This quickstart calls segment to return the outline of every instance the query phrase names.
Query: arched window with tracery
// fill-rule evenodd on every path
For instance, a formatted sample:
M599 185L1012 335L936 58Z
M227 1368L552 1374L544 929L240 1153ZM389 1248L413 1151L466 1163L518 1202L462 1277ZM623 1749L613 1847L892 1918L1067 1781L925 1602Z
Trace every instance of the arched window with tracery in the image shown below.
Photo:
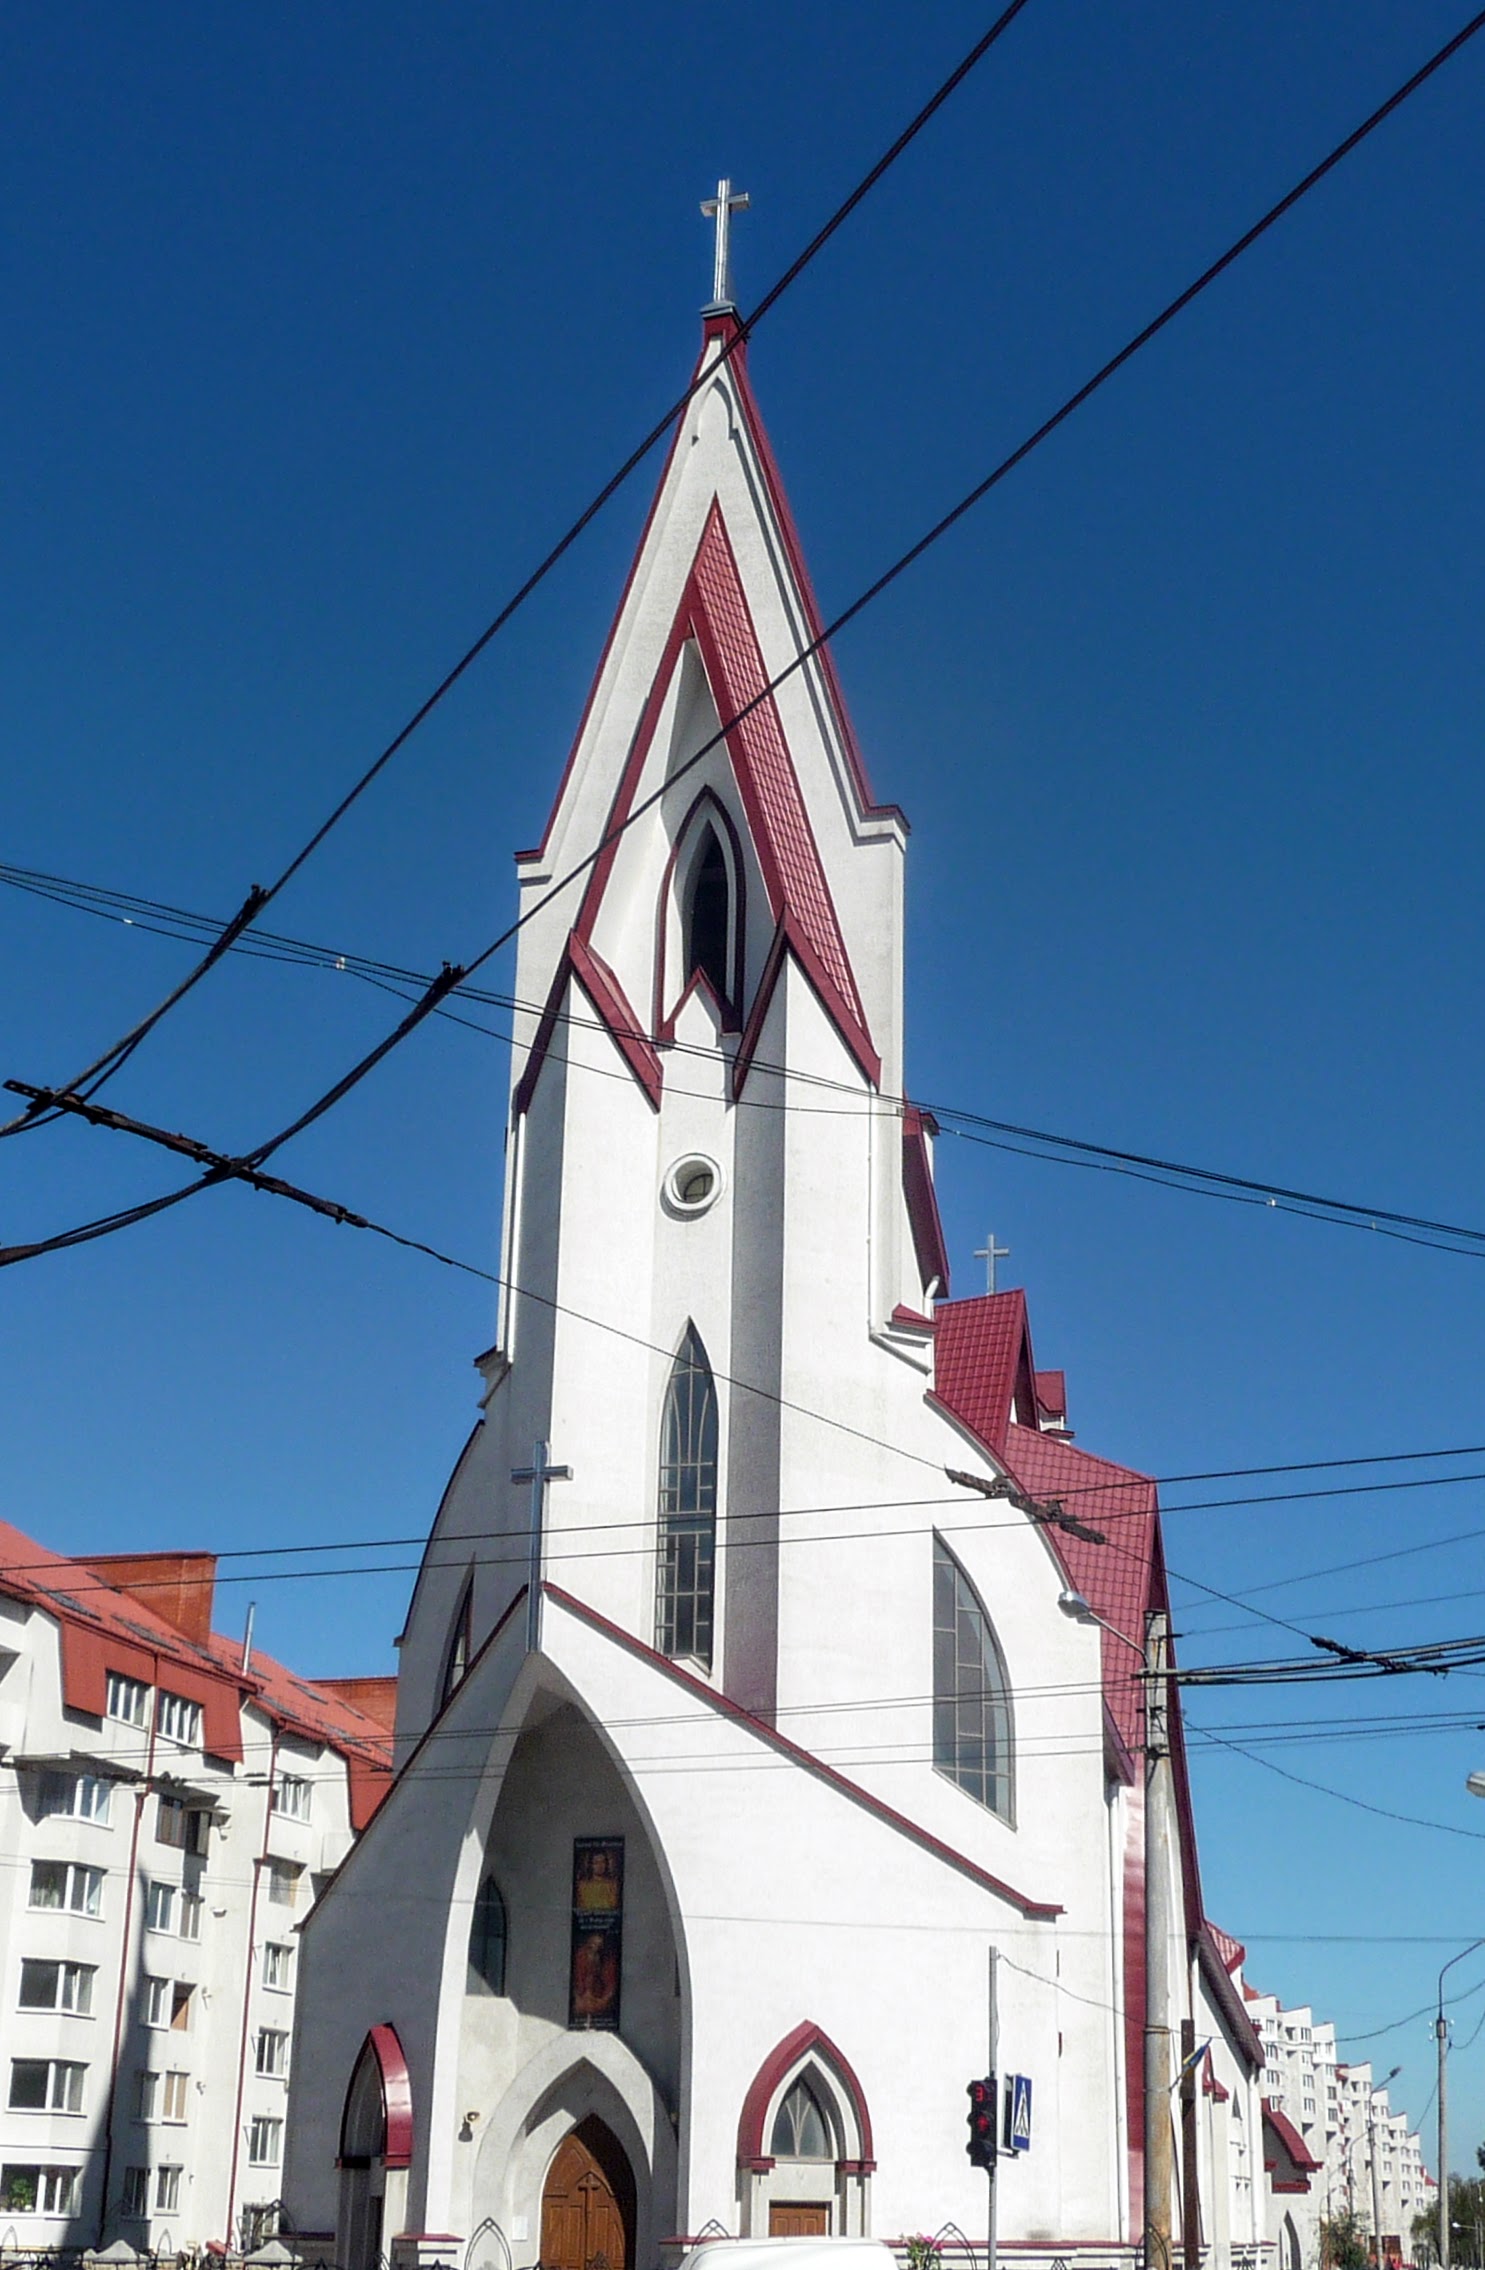
M812 2161L833 2160L836 2154L829 2127L819 2101L807 2081L800 2077L789 2089L780 2102L773 2123L769 2150L775 2159Z
M718 1409L713 1376L695 1325L688 1325L666 1389L660 1438L656 1631L658 1649L669 1657L692 1657L710 1667L713 1643L718 1453Z
M498 1996L505 1994L508 1942L508 1922L506 1906L495 1876L486 1875L474 1902L469 1947L469 1989L474 1992L486 1991Z
M443 1676L440 1691L440 1707L446 1705L463 1681L468 1671L471 1653L472 1611L472 1577L465 1582L447 1643Z
M935 1535L933 1578L933 1750L935 1767L977 1801L1009 1822L1013 1807L1013 1762L1009 1688L1002 1655L989 1618L965 1572L939 1536Z

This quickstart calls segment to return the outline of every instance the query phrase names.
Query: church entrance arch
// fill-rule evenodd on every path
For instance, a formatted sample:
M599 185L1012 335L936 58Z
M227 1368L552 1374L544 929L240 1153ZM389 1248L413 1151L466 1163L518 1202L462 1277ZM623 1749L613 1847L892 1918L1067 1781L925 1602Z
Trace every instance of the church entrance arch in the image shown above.
M548 2171L542 2194L540 2260L543 2270L634 2270L635 2183L628 2159L613 2132L595 2115L590 2115L563 2137Z

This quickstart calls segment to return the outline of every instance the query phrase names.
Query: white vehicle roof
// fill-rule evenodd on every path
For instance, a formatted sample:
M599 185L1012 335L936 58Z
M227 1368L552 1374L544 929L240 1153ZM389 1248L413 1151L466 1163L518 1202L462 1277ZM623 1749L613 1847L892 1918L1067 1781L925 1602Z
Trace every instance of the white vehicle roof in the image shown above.
M896 2258L885 2242L856 2237L793 2237L787 2238L729 2239L706 2240L687 2251L679 2270L785 2270L834 2270L896 2270Z

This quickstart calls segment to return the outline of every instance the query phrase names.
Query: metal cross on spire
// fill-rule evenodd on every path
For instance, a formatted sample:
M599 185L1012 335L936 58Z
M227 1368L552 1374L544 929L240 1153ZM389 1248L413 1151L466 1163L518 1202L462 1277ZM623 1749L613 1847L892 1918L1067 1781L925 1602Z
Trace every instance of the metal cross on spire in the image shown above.
M705 313L721 312L734 306L730 267L730 221L732 213L747 209L751 203L749 193L734 192L731 180L724 178L718 181L716 196L701 202L702 215L715 220L714 276L712 300Z
M987 1291L990 1295L996 1292L996 1264L998 1260L1009 1257L1010 1249L999 1247L992 1230L987 1235L986 1248L975 1249L974 1257L986 1261Z

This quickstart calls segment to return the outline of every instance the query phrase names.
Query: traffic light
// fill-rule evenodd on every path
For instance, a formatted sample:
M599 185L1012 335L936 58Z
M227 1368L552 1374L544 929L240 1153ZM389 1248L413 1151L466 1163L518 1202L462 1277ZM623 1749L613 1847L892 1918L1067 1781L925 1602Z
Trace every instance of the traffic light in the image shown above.
M989 2170L997 2157L996 2118L997 2078L992 2074L967 2084L970 2103L968 2122L970 2134L966 2152L973 2167Z

